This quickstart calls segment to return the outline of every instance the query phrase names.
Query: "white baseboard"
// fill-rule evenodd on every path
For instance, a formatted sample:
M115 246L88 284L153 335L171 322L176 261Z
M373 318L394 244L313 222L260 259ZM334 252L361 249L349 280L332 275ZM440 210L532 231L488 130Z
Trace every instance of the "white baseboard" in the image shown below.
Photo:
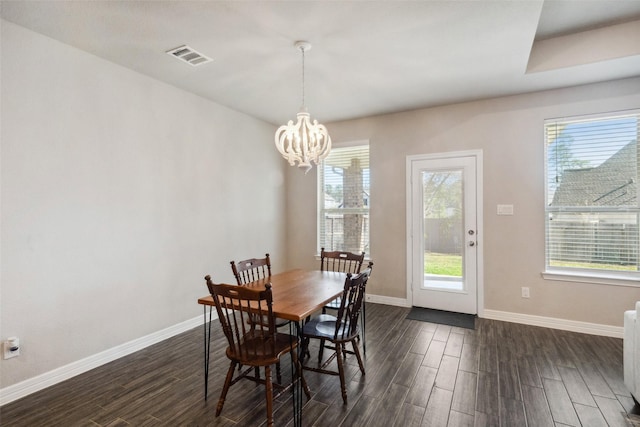
M553 318L524 314L485 309L483 317L489 319L544 327L594 335L607 336L617 338L623 338L623 327L619 327L564 319Z
M0 390L0 406L1 406L58 383L135 352L174 336L199 326L203 325L203 316L196 317L148 335L128 342L53 370L4 388ZM213 316L218 319L214 310Z
M617 338L623 338L623 327L619 327L613 326L555 318L500 311L494 310L484 309L480 317L490 319L550 328L594 335L607 336ZM412 305L406 299L367 294L365 299L369 302L404 307L409 307Z
M384 304L388 305L404 307L411 307L407 300L403 298L399 298L383 296L368 294L367 292L366 297L367 302Z

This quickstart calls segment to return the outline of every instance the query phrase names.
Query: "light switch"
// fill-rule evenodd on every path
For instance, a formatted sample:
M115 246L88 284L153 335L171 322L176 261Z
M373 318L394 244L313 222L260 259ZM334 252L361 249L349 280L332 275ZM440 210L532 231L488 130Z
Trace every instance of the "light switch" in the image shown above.
M497 215L513 215L514 213L514 209L513 205L509 204L498 204L497 207Z

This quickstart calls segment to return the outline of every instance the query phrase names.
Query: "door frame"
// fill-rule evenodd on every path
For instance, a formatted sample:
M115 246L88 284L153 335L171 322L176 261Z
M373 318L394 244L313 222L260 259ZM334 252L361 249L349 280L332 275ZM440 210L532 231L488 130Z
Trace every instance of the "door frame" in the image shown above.
M476 219L477 223L475 241L476 241L477 261L476 269L477 289L477 313L478 317L484 317L484 294L483 229L483 150L469 150L467 151L460 151L428 154L410 155L406 157L406 201L405 205L406 213L406 256L407 260L406 273L406 298L408 306L413 306L413 289L412 285L413 275L413 245L412 238L413 234L412 201L412 166L413 162L426 160L438 160L462 157L475 157L476 161Z

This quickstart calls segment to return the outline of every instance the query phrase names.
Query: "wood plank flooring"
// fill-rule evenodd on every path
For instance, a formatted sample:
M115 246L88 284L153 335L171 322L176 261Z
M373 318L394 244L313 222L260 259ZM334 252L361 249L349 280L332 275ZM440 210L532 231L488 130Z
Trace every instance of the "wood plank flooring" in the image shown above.
M343 406L338 377L304 371L312 393L312 400L304 401L303 420L304 426L508 426L553 426L604 426L629 427L626 413L640 413L623 383L622 340L477 318L475 330L471 330L404 319L410 309L367 303L367 334L366 375L361 376L354 356L347 357L348 404ZM231 388L221 416L215 418L215 409L228 363L224 353L226 344L216 319L212 341L212 356L208 402L203 399L203 334L201 326L192 330L4 406L0 408L0 425L7 426L258 426L265 424L264 387L243 380ZM292 405L290 395L285 393L273 406L276 426L291 426ZM283 362L285 379L291 377L288 359ZM311 347L312 359L306 363L316 364L317 347Z

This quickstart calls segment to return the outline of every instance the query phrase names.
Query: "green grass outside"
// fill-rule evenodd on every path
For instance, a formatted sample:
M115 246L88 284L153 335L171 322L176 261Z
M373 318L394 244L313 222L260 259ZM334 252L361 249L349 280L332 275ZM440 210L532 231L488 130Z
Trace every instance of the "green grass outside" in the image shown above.
M442 275L458 277L462 277L462 259L461 255L433 253L425 253L424 264L425 274ZM637 267L633 265L605 264L599 263L577 262L551 261L551 267L563 267L589 269L620 271L638 271Z
M449 254L431 253L425 252L424 264L425 274L442 275L458 277L462 277L462 255Z

